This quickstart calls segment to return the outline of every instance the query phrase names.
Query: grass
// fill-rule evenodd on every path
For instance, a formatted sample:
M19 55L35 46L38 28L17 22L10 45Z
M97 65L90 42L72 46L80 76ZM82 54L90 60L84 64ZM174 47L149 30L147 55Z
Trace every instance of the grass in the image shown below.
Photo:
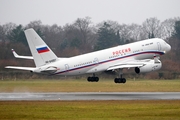
M143 120L141 119L150 120L180 120L180 100L129 100L127 101L121 100L119 101L0 101L0 119L11 120L47 120L51 119L56 120L96 120L94 119L103 120ZM126 84L116 84L111 80L103 80L96 83L90 83L85 80L72 80L68 79L66 80L20 80L12 81L14 80L3 81L5 80L0 81L0 92L100 92L144 92L173 92L177 91L180 92L179 85L180 87L180 80L138 80L134 81L129 79Z
M12 81L14 80L4 81L0 81L0 92L180 92L180 80L139 80L133 81L135 80L129 80L124 84L116 84L111 80L102 80L96 83L88 82L85 80L79 80L75 79L75 80L68 79L66 80L20 80Z
M0 119L13 120L34 120L38 119L45 120L43 119L64 120L96 120L94 119L103 120L143 120L141 119L150 120L179 120L180 118L180 101L176 100L166 101L162 100L148 101L141 100L143 101L8 101L1 101L0 104Z

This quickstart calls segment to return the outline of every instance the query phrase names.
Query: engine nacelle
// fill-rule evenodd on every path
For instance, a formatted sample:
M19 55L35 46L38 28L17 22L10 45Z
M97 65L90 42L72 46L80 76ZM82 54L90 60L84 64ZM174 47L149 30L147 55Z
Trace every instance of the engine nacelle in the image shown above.
M135 67L135 71L137 74L142 73L144 73L158 70L162 67L162 64L160 60L157 61L159 62L154 62L154 60L152 60L152 61L145 64L144 66L140 67Z

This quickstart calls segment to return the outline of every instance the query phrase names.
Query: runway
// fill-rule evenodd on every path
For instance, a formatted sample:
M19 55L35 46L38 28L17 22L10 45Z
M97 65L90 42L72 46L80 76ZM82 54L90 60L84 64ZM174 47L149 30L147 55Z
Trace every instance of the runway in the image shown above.
M36 101L47 100L45 101L52 100L71 100L69 101L78 100L180 100L180 92L60 92L56 93L0 93L0 101L25 101L32 100Z

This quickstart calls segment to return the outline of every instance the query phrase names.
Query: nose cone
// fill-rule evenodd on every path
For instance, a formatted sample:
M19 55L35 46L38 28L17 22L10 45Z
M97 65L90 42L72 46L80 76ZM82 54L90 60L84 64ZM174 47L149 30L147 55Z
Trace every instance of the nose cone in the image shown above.
M168 44L167 43L166 52L169 52L171 50L171 46Z

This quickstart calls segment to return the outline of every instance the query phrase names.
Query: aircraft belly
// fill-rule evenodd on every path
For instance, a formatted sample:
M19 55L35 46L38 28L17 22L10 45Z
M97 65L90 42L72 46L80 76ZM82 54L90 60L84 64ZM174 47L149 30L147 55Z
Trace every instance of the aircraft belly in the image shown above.
M92 66L90 67L86 67L82 68L84 67L80 68L72 68L71 70L71 68L68 70L59 72L57 75L71 75L69 76L74 75L79 75L87 73L87 71L88 71L94 67Z
M98 65L88 70L86 73L94 73L104 71L107 69L107 64L100 64L102 65Z

